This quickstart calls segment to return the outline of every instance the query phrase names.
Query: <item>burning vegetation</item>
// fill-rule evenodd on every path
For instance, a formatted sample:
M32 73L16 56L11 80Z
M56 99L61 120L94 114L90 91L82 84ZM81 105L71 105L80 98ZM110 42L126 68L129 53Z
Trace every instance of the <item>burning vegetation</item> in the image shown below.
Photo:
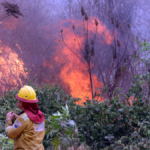
M53 25L49 24L51 28L57 29L61 27L63 28L61 31L61 35L55 33L54 38L55 36L56 40L54 40L55 46L52 46L53 53L46 53L49 55L41 54L44 56L41 56L39 51L36 53L32 49L34 46L29 45L29 50L37 55L32 57L32 53L29 54L31 59L33 58L33 62L34 63L30 63L32 60L25 61L24 57L22 57L22 62L25 62L24 67L25 71L27 67L26 62L30 65L28 69L33 68L34 72L39 80L38 83L45 81L49 83L53 83L55 79L55 82L60 84L64 88L66 92L77 98L77 97L81 99L77 104L83 104L87 99L91 99L95 98L96 100L101 101L106 97L110 98L113 96L113 92L118 85L122 82L120 77L124 75L121 69L122 62L126 53L127 49L127 44L124 50L120 50L122 45L120 41L115 37L118 37L115 27L118 29L120 24L112 17L112 21L113 31L111 31L96 17L89 16L82 6L81 8L82 20L78 19L68 19L64 21L60 21L57 25ZM16 30L21 27L17 18L20 16L23 16L19 9L17 5L6 3L2 3L6 10L8 16L12 15L16 18L11 18L7 21L2 22L3 28L5 29ZM36 68L37 64L34 60L36 56L43 61L41 68ZM27 53L19 46L23 44L21 42L15 45L20 51L21 56ZM108 89L106 94L104 94L104 88ZM57 38L61 36L61 41L60 38L59 43ZM49 36L45 36L45 40L47 40ZM26 24L21 23L21 26L25 26ZM14 84L14 87L19 85L18 84ZM110 51L112 51L112 56L110 55ZM43 49L41 49L42 54L43 53ZM49 49L47 48L44 53ZM104 56L100 55L104 53ZM41 63L39 60L37 62Z
M115 88L124 86L125 80L123 79L129 79L129 75L132 71L132 56L129 56L129 52L127 50L130 32L130 26L131 25L127 24L128 30L127 39L125 44L120 38L120 34L118 30L120 29L120 24L118 20L111 16L111 22L112 30L108 28L105 24L101 22L99 18L90 16L88 14L82 6L81 9L81 13L82 19L67 19L64 21L60 21L55 24L50 23L46 24L46 27L43 25L36 29L35 30L36 35L41 34L38 29L43 29L43 36L35 38L35 41L31 42L30 38L34 37L30 34L29 34L27 38L30 45L27 48L27 42L24 42L24 38L21 34L16 38L17 44L13 42L18 49L13 51L20 57L20 66L23 66L19 80L27 77L23 71L27 69L32 69L30 79L34 79L33 75L37 74L38 83L45 81L49 83L58 83L64 88L66 92L77 98L77 97L81 99L77 104L81 104L87 100L95 99L101 102L105 97L110 99L117 94ZM29 26L27 26L27 20L23 21L17 18L21 16L25 16L20 12L18 5L7 3L2 3L5 9L7 16L10 16L9 20L1 22L3 29L10 31L10 33L12 29L14 32L21 28L25 31L25 34L29 33L32 33ZM51 45L48 42L49 38L52 39L48 33L49 32L48 28L51 28L51 30L57 30L61 27L62 29L60 34L54 31L51 35L56 39L51 41L55 44ZM38 39L44 43L49 44L48 48L44 49L41 45L37 46L38 45L36 41ZM38 21L35 19L31 24L33 23L32 29L36 28L35 27L35 23ZM18 82L14 84L14 87L19 85ZM27 56L25 60L25 55Z
M60 68L60 74L56 75L60 79L62 87L63 87L68 91L69 91L72 96L77 98L77 97L81 99L77 104L81 104L87 100L85 99L90 99L95 98L100 101L103 100L103 97L99 97L95 95L100 91L100 90L103 85L103 83L99 81L99 80L96 74L92 73L93 70L96 64L95 57L97 50L95 53L95 48L94 48L96 37L97 35L97 42L101 43L102 44L106 43L107 44L111 44L112 40L112 38L108 29L97 18L94 21L94 18L86 16L86 21L84 18L83 21L79 20L69 19L65 22L61 22L61 26L63 26L63 29L61 31L61 36L62 38L60 46L57 46L56 50L53 54L53 55L50 59L54 60L55 64L59 64ZM54 69L55 67L52 66L52 61L46 63L45 60L43 66L48 66L49 63L49 67ZM73 30L69 28L64 26L65 25L67 21L69 25L73 24L72 28ZM82 31L83 26L84 27L84 31ZM66 45L62 47L62 44ZM84 24L84 26L81 25ZM80 31L75 31L78 30Z
M1 92L3 92L7 90L13 89L13 88L22 86L23 80L27 78L27 74L25 66L22 60L20 60L18 54L12 50L8 47L3 45L1 41L0 42L0 74L0 88Z
M88 14L88 11L82 7L80 11L82 18L71 17L64 20L54 21L50 21L43 15L44 9L39 10L42 5L37 5L38 10L34 9L33 14L27 13L21 13L17 5L5 2L1 4L5 8L7 20L0 22L1 33L0 50L0 91L3 92L10 89L15 89L10 91L6 92L4 96L0 98L0 120L4 120L8 109L15 110L15 106L16 100L11 98L17 93L15 87L19 87L28 82L25 79L33 80L29 82L34 84L39 102L39 107L44 113L46 120L46 137L43 141L45 148L52 149L48 146L61 146L66 150L71 145L70 149L77 149L79 143L75 141L81 138L79 142L84 142L92 149L100 149L102 148L111 149L120 148L118 149L129 148L139 150L145 148L150 149L150 129L149 125L150 121L150 102L150 61L141 57L141 52L136 49L132 49L132 43L131 38L133 38L130 22L124 23L125 18L121 22L117 16L109 11L108 24L99 17L94 17ZM52 118L51 114L57 111L62 111L61 106L63 106L63 112L66 118L62 117L62 114L58 112L56 118L57 124L52 124L58 128L58 132L56 135L56 130L51 128ZM141 44L137 38L138 47L143 51L149 53L150 45L145 41ZM72 130L76 126L75 130L77 134L77 139L74 135L70 138L66 131L73 132L67 129L67 123L70 123ZM142 65L145 70L141 74L140 70ZM4 139L0 140L0 147ZM47 84L41 84L44 80ZM4 122L0 126L4 127ZM111 5L107 7L110 10ZM67 148L64 148L64 142L65 144ZM18 19L21 16L25 17ZM58 117L61 118L58 122ZM64 120L68 121L65 124ZM44 17L47 19L45 22Z
M56 47L56 51L50 59L53 59L56 64L59 64L60 68L60 74L55 76L60 77L60 82L62 86L67 90L65 91L70 91L70 93L73 97L77 97L81 99L77 104L81 104L88 99L95 99L101 101L106 97L110 99L117 93L113 92L117 89L116 88L122 84L126 72L130 73L132 57L128 57L128 63L126 60L128 41L130 33L130 28L129 29L127 42L126 42L124 47L121 43L118 39L119 34L116 30L120 27L118 21L112 18L112 22L113 30L111 33L107 27L97 18L89 17L86 13L83 7L81 7L81 15L83 16L83 20L68 19L58 24L64 27L61 30L61 44ZM99 54L106 52L104 48L106 45L112 48L106 50L108 55L106 58L102 57L99 57ZM52 61L46 63L51 65L49 67L54 69ZM99 63L104 61L103 60L106 60L106 64L99 65L101 64ZM112 51L112 56L108 53L111 53L108 51ZM107 66L105 70L103 65ZM107 88L106 92L103 91ZM62 46L63 43L66 46ZM70 28L72 24L72 29Z

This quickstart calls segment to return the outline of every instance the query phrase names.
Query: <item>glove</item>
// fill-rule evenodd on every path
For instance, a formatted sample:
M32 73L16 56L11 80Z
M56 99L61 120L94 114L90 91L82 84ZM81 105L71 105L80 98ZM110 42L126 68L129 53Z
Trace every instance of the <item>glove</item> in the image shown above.
M13 120L17 118L19 116L17 115L12 111L11 111L9 112L8 112L6 116L6 120Z

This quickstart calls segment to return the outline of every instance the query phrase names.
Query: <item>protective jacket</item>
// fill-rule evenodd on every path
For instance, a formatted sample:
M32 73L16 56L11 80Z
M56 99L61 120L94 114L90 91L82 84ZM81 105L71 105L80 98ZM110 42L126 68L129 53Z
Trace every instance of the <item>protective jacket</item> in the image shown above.
M25 112L16 119L13 125L11 120L7 120L6 122L5 131L7 135L10 139L14 139L14 149L12 150L44 150L44 148L42 142L43 139L45 134L45 121L44 121L41 123L35 123L32 121L30 119Z

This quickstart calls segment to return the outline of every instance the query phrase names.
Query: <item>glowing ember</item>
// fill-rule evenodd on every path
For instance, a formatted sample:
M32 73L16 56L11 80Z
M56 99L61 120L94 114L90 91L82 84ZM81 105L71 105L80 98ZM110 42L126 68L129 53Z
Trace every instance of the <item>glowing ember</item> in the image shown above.
M54 60L61 68L59 69L61 69L59 77L60 78L62 82L62 86L67 85L69 85L70 89L70 93L73 97L82 99L81 100L78 104L81 104L86 101L87 97L92 100L91 88L90 83L90 79L87 67L82 63L80 59L73 54L62 42L61 45L57 46L56 52L54 54L51 59L54 58ZM76 28L77 31L80 31L77 36L78 36L78 40L83 48L84 41L85 40L84 36L82 32L83 30L82 21L78 21L71 19L61 23L61 26L65 26L63 28L64 36L64 40L68 47L84 61L83 57L82 57L80 49L76 38L71 28L66 27L64 24L69 23L70 27L74 24ZM112 38L109 31L107 30L106 26L102 25L102 23L97 19L98 21L97 40L99 44L103 44L104 42L107 44L111 44ZM95 26L94 19L90 17L88 29L89 31L89 37L92 39L95 33ZM96 75L92 75L92 79L94 80L93 85L94 88L101 88L103 84L102 83L98 81L98 79ZM43 66L47 66L47 62L46 64L45 60ZM104 98L100 98L97 100L102 101L103 99ZM49 64L51 69L53 64Z
M138 99L133 97L135 96L130 96L129 100L128 100L130 104L131 105L132 105L132 101L135 100L136 100Z
M2 45L1 40L0 43L0 74L0 83L1 91L4 92L4 90L7 90L17 86L22 85L22 78L26 78L27 77L27 73L26 75L25 70L24 64L21 59L20 61L18 57L18 56L19 55L14 52L8 47Z

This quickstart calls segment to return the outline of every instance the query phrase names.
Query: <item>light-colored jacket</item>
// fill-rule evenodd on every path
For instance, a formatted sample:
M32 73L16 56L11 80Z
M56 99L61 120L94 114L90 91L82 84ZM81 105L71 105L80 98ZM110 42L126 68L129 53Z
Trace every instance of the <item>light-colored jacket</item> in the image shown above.
M11 120L7 120L6 122L5 131L7 135L10 139L14 139L14 149L12 150L44 150L44 148L42 142L43 139L45 134L45 121L41 123L38 124L31 121L27 115L28 114L24 113L17 118L13 125Z

